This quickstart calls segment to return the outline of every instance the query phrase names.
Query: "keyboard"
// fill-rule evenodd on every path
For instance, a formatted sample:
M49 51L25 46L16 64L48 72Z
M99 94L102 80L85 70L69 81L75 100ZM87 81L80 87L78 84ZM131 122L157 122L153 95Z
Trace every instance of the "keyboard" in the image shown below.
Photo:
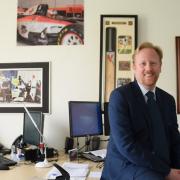
M0 164L3 164L9 166L13 166L17 164L17 162L10 159L1 155L0 156Z
M94 155L90 153L82 153L82 157L83 157L92 161L96 162L100 162L104 161L104 158L97 156Z

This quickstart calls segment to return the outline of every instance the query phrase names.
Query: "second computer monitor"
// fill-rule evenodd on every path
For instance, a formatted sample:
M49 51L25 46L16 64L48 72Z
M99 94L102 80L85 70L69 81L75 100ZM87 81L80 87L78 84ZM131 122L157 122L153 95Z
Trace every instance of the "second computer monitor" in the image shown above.
M23 132L23 142L27 144L34 145L38 146L40 143L42 139L41 135L40 134L34 125L27 112L25 112L24 115ZM43 133L44 121L44 117L42 113L43 112L36 111L38 112L30 112L32 111L29 112L41 133Z
M109 104L110 103L106 102L104 104L104 135L109 136L110 134L110 126L109 121L108 108Z
M103 134L102 121L101 106L99 102L78 101L77 101L70 101L69 104L69 109L70 135L72 137L83 137L88 136L99 135Z

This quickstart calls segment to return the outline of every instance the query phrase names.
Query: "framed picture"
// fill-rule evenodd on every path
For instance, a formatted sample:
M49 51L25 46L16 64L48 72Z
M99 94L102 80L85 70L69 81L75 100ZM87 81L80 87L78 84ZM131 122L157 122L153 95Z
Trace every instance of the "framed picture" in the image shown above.
M177 69L177 112L179 115L180 111L180 36L176 36L178 37L175 37L176 49L176 55Z
M52 45L84 45L84 0L48 0L44 1L34 0L18 0L17 7L17 25L16 32L17 46L34 46L39 45L37 46Z
M138 19L137 15L101 15L100 30L100 87L99 89L100 91L100 102L108 102L111 91L115 88L123 85L130 82L134 79L132 68L132 56L137 45L137 23Z
M49 113L49 62L31 62L27 63L0 63L0 112L9 113L24 112L24 106L30 110L31 111L41 111L45 113Z

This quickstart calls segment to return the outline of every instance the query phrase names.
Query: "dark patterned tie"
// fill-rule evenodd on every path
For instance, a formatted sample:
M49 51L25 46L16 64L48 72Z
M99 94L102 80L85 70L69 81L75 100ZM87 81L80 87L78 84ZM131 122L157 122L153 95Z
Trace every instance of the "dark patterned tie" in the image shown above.
M154 94L152 91L148 91L146 94L147 98L148 96L147 104L151 119L152 135L153 145L154 151L157 156L163 160L164 160L167 162L169 162L169 152L167 138L165 133L165 129L164 124L163 124L161 115L160 110L156 101L154 98Z

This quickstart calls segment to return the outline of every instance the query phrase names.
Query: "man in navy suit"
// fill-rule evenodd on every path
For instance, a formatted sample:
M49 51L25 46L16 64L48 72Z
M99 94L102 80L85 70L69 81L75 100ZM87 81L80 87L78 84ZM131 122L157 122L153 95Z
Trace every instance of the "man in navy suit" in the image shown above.
M162 50L157 46L155 46L151 43L147 42L140 45L133 56L133 68L136 80L128 84L115 89L111 94L109 104L110 131L111 131L104 168L102 173L101 180L180 180L180 134L178 130L175 101L173 97L170 94L155 86L161 71L162 59L163 55ZM155 94L153 100L156 104L159 113L155 113L151 116L147 103L149 97L145 94L149 91ZM153 126L152 119L156 118L157 114L160 114L161 125ZM159 135L154 137L157 132Z

